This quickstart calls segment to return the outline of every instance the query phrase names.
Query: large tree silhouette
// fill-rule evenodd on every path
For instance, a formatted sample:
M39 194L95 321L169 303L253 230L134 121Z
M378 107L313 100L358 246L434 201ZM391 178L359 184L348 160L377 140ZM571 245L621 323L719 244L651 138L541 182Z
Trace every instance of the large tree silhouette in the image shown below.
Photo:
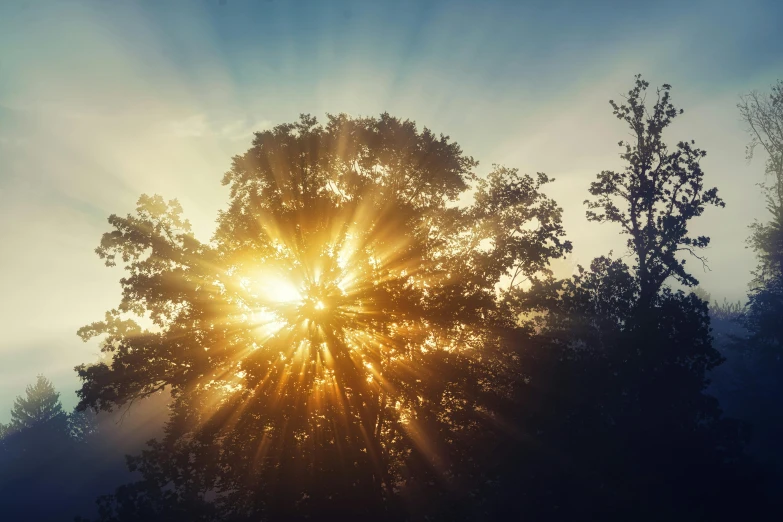
M520 368L525 384L518 392L517 424L541 442L538 448L516 453L521 488L507 502L517 507L524 498L520 514L543 520L717 520L749 515L761 507L752 493L758 477L742 452L746 436L741 424L723 418L716 399L705 394L708 372L723 360L712 345L707 304L695 295L673 290L666 285L668 278L690 286L698 282L686 268L680 253L694 254L709 243L709 237L690 237L687 225L709 205L723 206L716 189L703 190L703 173L698 163L704 152L683 141L673 151L664 143L662 132L680 112L671 104L668 84L660 88L652 109L644 104L648 83L638 76L623 105L610 102L617 117L628 124L634 137L633 143L621 143L628 166L623 173L602 171L589 190L596 198L587 202L589 220L618 223L626 236L634 266L603 256L568 280L538 282L531 291L514 296L520 307L534 313L528 322L537 332L522 351Z
M590 193L596 198L585 202L588 206L587 218L599 222L614 222L620 224L622 233L630 236L627 244L634 257L634 267L640 286L640 304L647 307L669 277L689 287L698 282L685 268L686 260L681 258L681 253L688 254L704 262L697 252L709 244L709 238L704 236L693 237L688 234L687 225L692 218L700 216L708 205L725 206L714 188L704 190L700 161L707 153L693 146L694 142L679 141L673 149L663 141L663 132L683 110L675 107L670 100L671 86L665 84L658 90L655 102L651 108L645 105L645 93L650 84L637 75L634 87L629 91L623 105L610 101L616 117L628 125L632 139L618 142L625 150L621 156L628 164L623 172L602 171L590 187Z
M79 367L81 406L109 409L165 389L174 397L165 437L129 463L145 477L101 501L102 520L247 520L310 517L399 517L401 512L470 518L479 516L469 494L487 482L473 457L473 443L494 418L483 399L494 387L488 376L503 366L504 333L516 327L516 314L498 285L529 278L547 278L548 260L570 250L560 223L560 209L540 192L548 177L520 175L516 170L498 167L476 187L476 205L461 208L456 202L472 185L476 163L447 138L384 114L377 118L329 117L325 126L308 116L257 134L248 153L235 157L222 182L230 187L230 200L210 244L195 240L177 202L143 195L135 215L109 218L114 230L105 235L97 252L110 265L122 260L128 271L119 308L79 332L85 339L99 335L111 362ZM148 315L155 327L145 330L131 317Z

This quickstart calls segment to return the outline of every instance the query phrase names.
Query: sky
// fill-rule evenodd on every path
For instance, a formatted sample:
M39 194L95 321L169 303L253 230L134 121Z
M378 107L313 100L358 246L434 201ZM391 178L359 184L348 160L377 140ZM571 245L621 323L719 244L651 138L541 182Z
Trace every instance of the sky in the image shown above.
M180 200L198 238L208 241L218 212L229 196L219 182L234 155L249 149L253 132L295 120L300 113L369 116L387 112L449 136L479 162L478 174L485 174L497 163L528 173L545 172L557 180L546 190L564 209L564 225L575 250L566 268L609 252L624 254L624 242L616 226L587 223L583 203L589 185L599 171L622 168L617 142L628 135L607 104L631 89L634 74L641 73L652 85L673 84L673 102L685 110L664 136L669 143L692 139L709 153L702 163L707 184L718 188L727 208L707 210L692 228L713 238L707 254L711 271L689 264L712 298L743 299L755 260L745 245L749 223L765 218L764 201L756 184L764 180L764 156L746 161L747 134L736 107L740 93L766 89L783 74L783 3L778 0L632 1L502 1L172 0L18 0L0 3L0 382L0 422L8 420L13 399L42 372L54 382L67 408L75 405L78 382L72 367L97 359L98 341L82 342L75 332L119 303L122 268L105 268L94 252L111 214L129 214L142 192Z

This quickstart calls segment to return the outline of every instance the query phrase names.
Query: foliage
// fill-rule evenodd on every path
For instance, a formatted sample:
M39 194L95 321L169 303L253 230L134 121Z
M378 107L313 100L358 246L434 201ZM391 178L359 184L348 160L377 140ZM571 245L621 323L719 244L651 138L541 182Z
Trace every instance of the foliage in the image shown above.
M772 177L771 183L761 184L770 214L769 222L753 222L748 243L757 256L758 264L751 283L748 302L739 319L743 331L733 337L726 347L732 362L730 377L727 381L727 407L736 411L737 415L753 423L755 436L751 449L755 455L772 466L777 473L777 497L783 484L783 455L779 443L783 430L783 425L772 412L780 411L782 404L783 353L781 349L783 338L780 319L783 308L783 83L778 81L767 96L755 91L742 96L738 107L751 139L747 149L747 156L750 161L759 144L767 154L766 173Z
M556 456L540 464L544 469L529 466L529 456L517 464L526 468L524 484L530 503L542 511L532 519L576 520L588 513L602 520L720 520L738 515L735 498L751 498L759 477L741 452L748 435L742 425L722 418L717 400L703 393L708 385L707 373L723 360L712 347L706 303L694 295L662 288L643 317L635 311L642 292L639 278L623 262L602 256L569 280L540 285L528 295L528 305L535 311L546 312L534 319L539 332L524 354L526 390L521 392L527 411L517 423L534 431L548 453ZM534 498L552 499L550 503L535 504Z
M94 411L86 410L81 411L75 410L68 415L68 429L69 435L73 441L85 443L89 441L91 437L95 436L98 431L98 422L96 413Z
M715 301L710 308L711 316L715 319L726 321L738 321L743 316L746 305L743 305L740 301L730 302L725 299L722 303Z
M55 390L51 382L43 376L39 375L35 384L26 386L26 395L17 397L12 408L11 415L10 430L15 431L34 428L49 427L57 431L64 430L67 423L67 415L63 410L59 398L59 394Z
M698 286L692 290L692 294L693 293L699 298L709 304L712 300L712 298L711 294L707 292L702 288Z
M591 185L589 191L597 199L585 201L588 207L587 216L590 221L619 223L623 234L630 235L627 244L636 261L634 268L638 274L641 287L640 303L645 307L669 277L690 287L698 283L685 269L685 260L677 256L683 251L705 262L696 252L710 244L707 236L688 236L687 224L692 218L700 216L708 205L725 206L714 188L704 190L703 175L699 162L707 153L693 146L694 142L679 141L673 150L663 142L663 132L683 110L675 108L670 99L671 86L665 84L657 90L656 100L650 112L645 104L645 92L650 84L637 74L634 87L629 91L624 104L610 103L617 118L626 122L631 131L632 140L618 142L626 150L620 157L629 163L623 172L603 171Z
M679 112L671 105L668 85L662 87L650 114L644 105L644 92L649 85L638 76L624 106L610 102L617 117L629 124L635 138L622 156L630 164L624 173L602 171L589 190L597 199L588 202L588 220L619 223L633 258L633 269L610 257L599 257L568 280L536 282L528 293L516 293L514 302L529 315L528 324L537 333L521 348L519 369L524 377L517 392L516 424L541 443L534 450L550 455L544 459L525 448L511 454L521 488L504 503L535 520L572 520L590 518L605 520L717 520L748 516L748 506L762 506L754 490L763 478L742 452L748 438L747 426L724 418L716 399L705 394L709 381L706 375L724 360L712 345L707 301L695 293L676 292L664 285L669 277L687 285L698 284L675 254L707 246L708 237L688 237L687 224L710 204L723 206L716 189L704 190L699 160L705 153L681 141L672 153L662 141L662 132Z
M294 519L311 516L399 518L401 511L472 517L465 491L476 491L482 481L470 442L481 436L489 415L480 398L488 393L487 365L501 360L499 333L515 326L516 316L496 287L505 280L545 278L549 259L571 250L560 224L560 209L539 191L550 179L518 175L516 170L498 167L476 186L476 204L466 208L455 203L475 179L476 162L447 138L384 114L377 118L329 117L325 126L308 116L257 134L248 153L235 157L222 182L230 187L230 201L210 245L194 239L177 203L143 195L135 216L109 218L115 231L105 234L97 252L110 266L121 258L127 269L120 307L79 332L86 339L100 334L111 362L76 368L84 382L80 406L108 409L167 388L174 398L165 437L129 463L145 477L103 501L102 520L144 520L154 511L175 518L242 520L262 517ZM143 330L128 314L148 315L156 328Z
M747 160L753 159L755 149L760 145L767 154L766 173L772 177L772 184L761 184L766 196L767 206L772 218L768 223L755 223L751 225L752 233L748 242L760 261L755 276L754 285L762 287L769 278L774 278L783 268L783 81L779 81L772 87L768 97L756 91L743 95L738 106L742 119L747 125L751 140L747 148Z
M4 515L14 520L24 517L41 521L62 519L62 506L56 505L57 499L64 501L68 494L73 494L72 468L75 449L69 436L69 417L62 408L59 397L51 382L40 374L35 383L27 386L25 394L16 398L11 411L11 421L4 431L0 456L0 501ZM51 502L41 502L41 494L49 495Z
M769 199L767 208L771 215L771 219L767 223L755 222L750 225L751 234L748 238L747 242L756 255L758 262L757 267L753 274L754 278L751 283L752 287L760 289L783 271L783 206L778 206Z
M779 411L783 405L783 389L781 385L783 373L783 359L781 355L781 335L780 318L783 311L783 292L779 278L767 280L764 286L754 288L749 295L749 301L740 313L734 313L722 322L731 321L731 328L722 323L718 315L719 336L722 332L722 349L728 361L715 375L716 391L726 412L751 424L753 429L753 437L748 451L765 465L771 477L768 490L772 498L780 498L780 492L783 487L783 454L778 443L783 432L783 424L773 412Z
M85 340L100 336L104 359L76 368L83 381L79 407L63 430L77 452L110 444L100 422L106 412L121 413L138 402L170 395L164 432L126 462L137 479L98 499L99 521L223 521L331 519L422 520L725 520L759 518L764 505L761 473L743 451L749 436L748 425L724 417L716 399L707 394L709 376L724 360L713 345L710 318L733 320L740 310L726 303L708 310L709 294L671 290L668 281L697 285L680 255L707 246L709 238L689 236L687 225L710 205L723 206L716 189L705 189L700 160L706 153L685 142L670 150L661 135L677 114L665 84L649 112L645 105L646 82L638 77L623 106L611 102L615 115L631 127L635 140L625 146L623 173L601 172L590 188L589 220L617 222L628 239L631 264L604 255L566 280L554 280L548 261L572 250L561 226L561 209L542 192L551 179L496 165L486 176L476 176L477 163L448 138L384 114L377 118L328 117L323 125L310 116L256 134L250 150L236 157L223 179L231 196L209 244L196 240L178 202L142 195L134 215L113 216L96 252L110 266L121 263L126 269L119 306L78 332ZM762 343L776 344L777 287L768 284L742 315Z
M67 423L62 423L62 415L55 415L56 423L43 421L24 428L10 431L10 425L0 425L0 504L3 520L33 520L37 522L56 522L71 519L77 514L84 515L96 514L95 497L108 493L131 478L126 468L124 454L139 452L146 441L156 432L154 419L160 420L160 411L166 408L160 397L135 404L132 415L125 409L114 414L72 411L67 416ZM34 397L45 400L32 400L29 393L16 401L30 404L52 403L51 411L61 411L62 407L56 398L57 393L48 380L39 377L38 382L28 387ZM35 417L39 414L30 409L29 416Z
M776 177L772 189L777 201L781 201L783 173L783 80L779 80L771 87L771 91L767 97L756 91L743 95L738 106L742 119L747 124L751 140L746 149L748 159L752 159L755 149L760 145L768 155L766 166L767 173Z

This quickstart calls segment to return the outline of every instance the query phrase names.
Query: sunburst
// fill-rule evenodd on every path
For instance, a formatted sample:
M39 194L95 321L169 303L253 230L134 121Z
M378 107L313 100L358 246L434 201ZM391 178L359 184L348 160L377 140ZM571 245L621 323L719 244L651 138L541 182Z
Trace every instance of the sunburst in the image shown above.
M439 459L444 442L435 438L456 428L455 418L475 416L469 396L481 387L476 371L495 339L491 325L514 321L498 304L494 286L515 265L534 272L542 262L517 257L531 234L519 225L539 215L558 217L544 201L539 206L538 182L501 168L478 188L481 204L469 209L447 207L468 185L475 162L444 138L384 115L376 121L333 117L324 129L309 117L256 136L253 149L237 159L223 180L231 189L230 207L221 213L212 243L203 245L190 236L177 204L167 206L160 198L141 198L138 217L111 218L118 232L105 235L98 253L111 264L120 253L133 275L124 281L124 311L149 312L160 331L150 333L126 326L115 312L81 331L85 338L106 332L105 350L116 351L111 364L82 369L84 403L109 405L171 386L175 398L166 441L179 453L214 448L221 467L203 461L208 478L228 497L256 490L245 482L273 479L277 493L309 476L328 489L339 479L342 493L386 498L413 458L447 474ZM505 246L503 255L472 249L487 236ZM555 252L562 250L559 227L551 227ZM491 205L496 195L507 208L501 214Z

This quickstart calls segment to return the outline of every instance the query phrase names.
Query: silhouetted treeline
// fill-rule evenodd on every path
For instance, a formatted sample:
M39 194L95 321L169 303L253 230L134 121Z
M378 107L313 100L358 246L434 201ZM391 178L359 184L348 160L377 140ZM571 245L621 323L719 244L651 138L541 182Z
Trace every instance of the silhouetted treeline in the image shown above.
M76 368L83 382L78 409L66 415L51 385L43 378L18 399L2 440L2 499L19 520L67 520L75 513L103 522L159 521L358 520L709 521L774 519L781 507L781 456L783 257L783 141L770 122L783 122L781 84L767 97L745 97L740 107L754 142L768 151L770 222L753 225L749 242L760 258L746 305L712 305L704 292L673 289L698 285L685 260L700 262L710 238L689 234L689 224L707 209L725 205L699 164L706 153L691 140L668 142L669 126L684 112L673 105L669 84L653 92L639 75L620 103L611 102L613 113L632 138L620 142L623 171L601 171L588 189L587 219L616 228L627 240L628 257L601 256L566 280L553 277L549 262L570 252L558 205L542 192L551 179L497 166L483 179L474 174L477 163L448 138L384 114L377 118L330 116L324 125L309 116L256 134L251 149L235 158L223 179L231 196L209 244L195 239L177 201L142 195L135 215L113 216L97 252L107 265L123 264L126 269L121 305L78 333L84 338L100 337L106 361ZM140 402L160 414L143 433L163 430L139 453L139 430L117 422L127 405ZM126 472L119 472L121 448L131 453ZM155 327L142 328L133 315L149 316ZM456 203L472 187L473 204Z
M160 434L160 426L165 418L165 409L168 399L162 395L137 404L130 410L121 410L113 414L96 414L89 411L64 412L59 399L59 395L45 377L39 376L35 384L28 386L25 394L16 398L8 425L0 425L0 513L3 520L16 521L53 521L72 520L77 514L97 516L95 501L97 496L111 493L116 488L132 478L125 464L125 454L141 452L146 441Z
M783 491L781 477L783 473L783 377L783 295L783 81L778 81L768 93L752 92L742 97L739 108L751 139L748 149L748 159L752 159L755 150L761 147L767 155L765 169L769 179L761 185L767 200L768 220L754 223L747 243L757 255L758 265L753 274L747 303L742 306L716 305L713 309L713 318L716 328L721 330L718 346L726 356L727 362L716 374L716 390L727 412L750 423L753 429L753 438L749 447L750 452L777 474L772 482L773 494L780 496Z

